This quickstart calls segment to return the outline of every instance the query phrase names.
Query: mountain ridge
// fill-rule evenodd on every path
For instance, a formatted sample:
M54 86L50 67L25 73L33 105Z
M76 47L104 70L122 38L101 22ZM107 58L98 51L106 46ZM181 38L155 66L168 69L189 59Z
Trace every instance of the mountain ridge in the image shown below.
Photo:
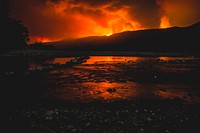
M110 36L90 36L88 37L71 40L64 40L56 42L46 43L46 44L55 46L56 48L61 49L77 51L123 51L146 52L200 52L200 49L198 49L198 45L200 45L200 22L199 22L187 27L174 27L163 29L151 29L145 30L131 31L127 31L119 33L114 34Z

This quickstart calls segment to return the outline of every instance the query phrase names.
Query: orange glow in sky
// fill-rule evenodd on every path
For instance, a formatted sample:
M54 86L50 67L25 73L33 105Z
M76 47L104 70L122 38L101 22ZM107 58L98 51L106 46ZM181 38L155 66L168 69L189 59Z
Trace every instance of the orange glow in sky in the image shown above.
M38 42L44 42L42 43L47 42L51 42L51 40L45 37L32 37L31 39L31 43Z
M199 11L200 5L200 0L136 0L132 1L122 0L78 0L21 0L20 2L15 0L8 0L12 2L10 4L12 15L13 17L23 21L24 25L28 28L30 32L31 40L44 42L55 41L66 39L80 38L84 37L93 36L109 36L115 33L126 31L131 31L155 28L166 28L174 26L188 26L199 21L200 21L200 15Z

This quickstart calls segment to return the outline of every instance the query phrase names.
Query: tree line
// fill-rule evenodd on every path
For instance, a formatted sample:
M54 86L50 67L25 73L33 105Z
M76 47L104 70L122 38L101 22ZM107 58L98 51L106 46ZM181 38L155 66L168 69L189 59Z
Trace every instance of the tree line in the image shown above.
M54 49L50 46L47 46L47 47L41 43L39 43L37 42L30 46L28 45L27 44L30 39L29 38L29 32L27 28L23 25L22 21L15 19L11 17L10 9L9 5L8 0L0 0L0 52L2 52L10 50L15 50L28 48L39 49Z
M0 49L1 51L13 49L24 49L27 45L28 40L29 42L29 32L27 28L23 25L22 21L12 18L10 13L8 1L6 0L0 0L0 19L1 17L0 26Z

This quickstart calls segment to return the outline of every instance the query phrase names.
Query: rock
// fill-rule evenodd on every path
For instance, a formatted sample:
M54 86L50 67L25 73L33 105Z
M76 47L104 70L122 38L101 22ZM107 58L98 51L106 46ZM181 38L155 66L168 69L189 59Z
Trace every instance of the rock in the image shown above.
M124 122L123 121L119 121L120 124L124 124Z
M108 122L108 119L105 119L104 122Z
M85 124L85 126L89 126L91 124L89 122Z
M34 71L36 69L34 67L30 67L28 70L29 71Z
M76 132L77 130L78 129L73 129L72 132Z
M145 130L142 128L139 130L142 132Z
M189 120L188 116L187 118L186 116L185 120Z
M29 75L30 73L31 72L27 71L23 73L26 75Z
M71 125L69 125L68 124L67 129L73 128L75 126Z
M116 113L117 116L120 114L118 110Z
M10 76L11 74L11 76L15 74L15 72L13 71L9 71L11 72L5 72L6 77L7 76Z
M45 119L48 120L52 120L54 118L51 116L46 116Z
M41 66L40 66L36 68L38 71L43 71L44 68Z
M108 87L107 92L111 93L116 92L116 89L114 88L109 88Z
M148 122L149 121L151 121L153 120L149 117L147 117Z

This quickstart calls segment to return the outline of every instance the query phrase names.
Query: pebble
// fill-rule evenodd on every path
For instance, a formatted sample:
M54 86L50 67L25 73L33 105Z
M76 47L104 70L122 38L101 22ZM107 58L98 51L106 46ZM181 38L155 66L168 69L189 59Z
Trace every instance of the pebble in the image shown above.
M78 129L73 129L72 132L76 132L77 130Z
M149 121L151 121L153 120L149 117L147 117L148 122Z
M75 126L71 125L69 125L67 126L68 130L69 128L73 128Z
M89 126L91 124L89 122L85 124L85 126Z
M139 130L142 132L145 130L142 128Z
M168 130L165 130L166 133L172 133Z
M108 119L105 119L104 122L108 122Z

